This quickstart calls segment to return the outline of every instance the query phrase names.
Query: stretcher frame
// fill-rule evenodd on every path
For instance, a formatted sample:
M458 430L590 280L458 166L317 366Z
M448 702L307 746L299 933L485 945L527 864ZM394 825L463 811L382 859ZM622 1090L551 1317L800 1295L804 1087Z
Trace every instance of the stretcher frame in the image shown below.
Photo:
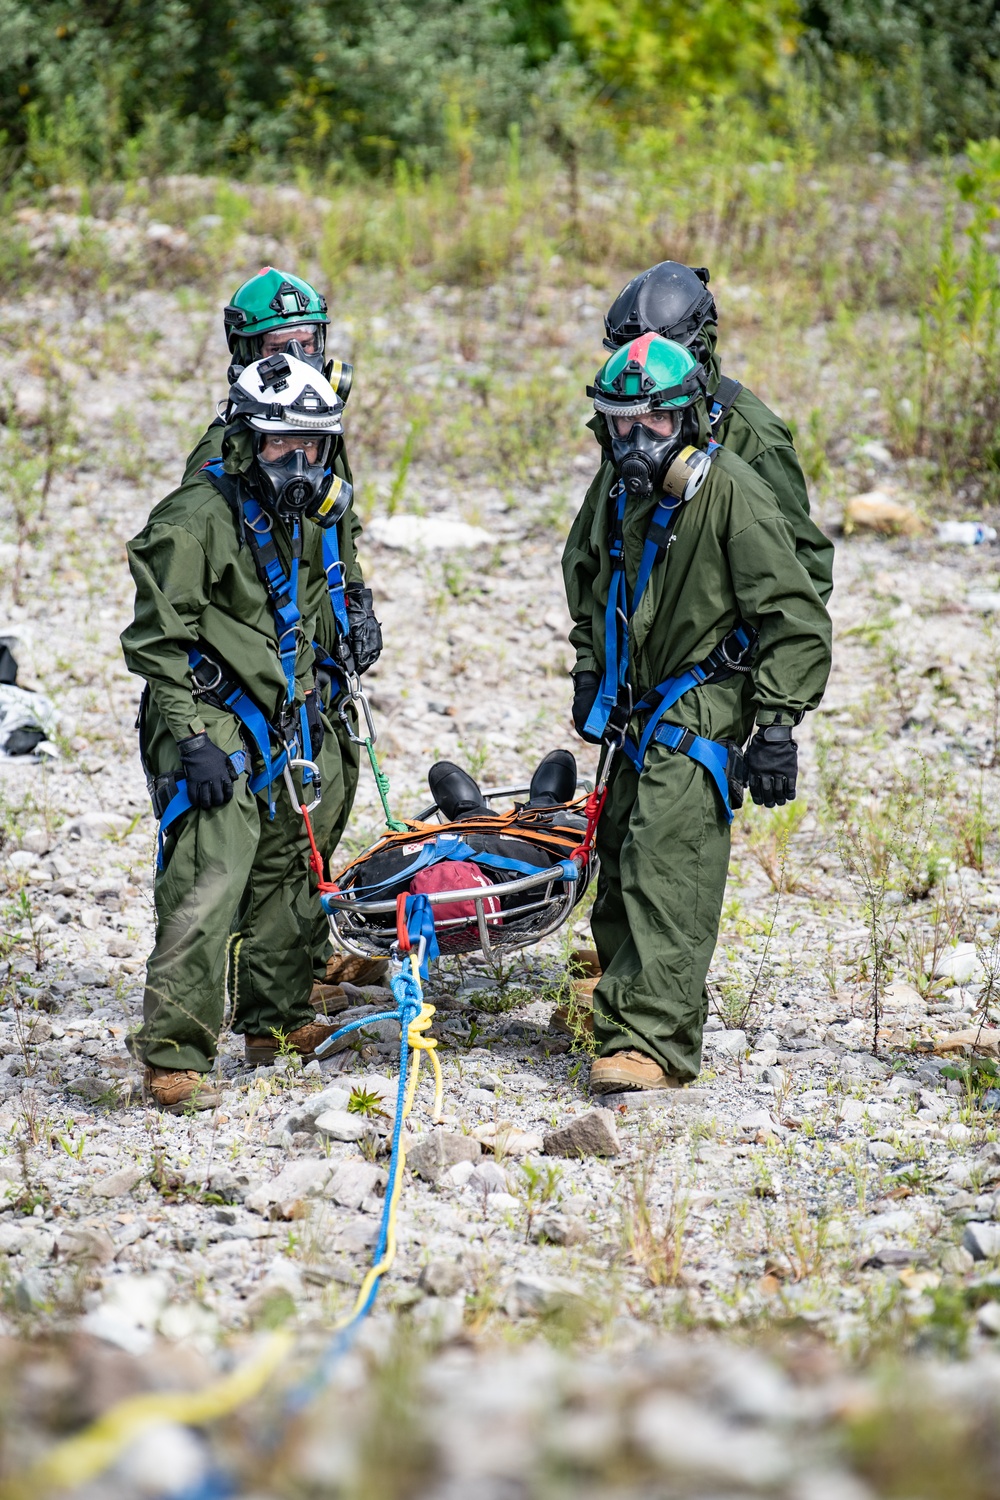
M531 946L561 927L580 898L579 880L589 881L598 870L597 856L592 853L585 863L575 860L579 873L576 883L568 883L561 865L542 867L536 874L495 881L488 886L431 893L426 896L433 907L460 902L474 903L476 928L470 932L471 915L435 920L435 928L442 955L473 952L478 947L486 957ZM397 898L358 901L347 891L323 896L333 943L357 957L388 956L397 939ZM538 897L512 912L488 913L486 903L526 894ZM528 787L514 785L483 789L484 800L528 797ZM436 815L443 824L447 822L433 802L414 820L426 824ZM578 780L577 793L591 791L591 783ZM460 945L449 943L449 932L461 938ZM556 886L568 887L559 895Z

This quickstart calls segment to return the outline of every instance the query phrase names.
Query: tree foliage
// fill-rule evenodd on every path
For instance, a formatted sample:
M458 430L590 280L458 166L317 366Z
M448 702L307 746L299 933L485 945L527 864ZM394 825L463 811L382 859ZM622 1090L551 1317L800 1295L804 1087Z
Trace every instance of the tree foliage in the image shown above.
M951 146L1000 132L1000 9L995 0L805 0L803 7L803 60L809 64L831 111L857 115L859 102L865 100L889 144L928 148L941 138Z
M574 164L595 121L670 128L679 119L717 119L738 110L753 123L764 104L770 130L782 121L810 119L850 150L880 145L915 151L1000 133L1000 9L997 0L720 0L351 0L155 0L0 0L0 176L16 171L38 186L68 177L116 176L185 169L278 175L302 167L324 176L388 170L400 159L421 171L452 161L501 155L513 124Z
M633 105L648 105L664 113L693 97L717 97L741 91L759 92L780 82L782 66L794 49L798 12L797 0L743 0L736 6L729 0L567 0L569 15L579 44L614 95Z
M531 23L530 6L512 16L489 0L353 0L350 6L295 0L110 0L0 0L0 33L6 41L0 61L0 126L11 144L25 146L35 165L56 147L79 154L82 166L112 168L130 140L160 138L165 156L230 167L262 158L321 166L350 162L372 170L403 154L416 163L432 163L446 146L456 118L473 119L484 138L504 138L510 123L530 113L530 53L542 64L558 41L558 26Z

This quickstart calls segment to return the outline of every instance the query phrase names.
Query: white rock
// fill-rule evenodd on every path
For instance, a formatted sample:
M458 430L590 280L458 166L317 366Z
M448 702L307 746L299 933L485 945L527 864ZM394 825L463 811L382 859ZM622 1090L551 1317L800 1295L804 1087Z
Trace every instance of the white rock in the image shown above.
M476 1170L476 1165L471 1161L461 1161L448 1168L443 1175L445 1181L454 1186L460 1188L465 1186Z
M1000 1224L971 1221L964 1226L963 1245L972 1255L975 1260L989 1260L1000 1256Z
M497 1191L490 1194L487 1200L487 1207L491 1214L498 1215L519 1211L521 1205L520 1200L508 1192L502 1191Z
M158 1322L158 1331L166 1338L174 1342L190 1342L201 1348L211 1347L218 1329L218 1321L214 1313L200 1303L190 1301L181 1303L171 1303L163 1311Z
M94 1194L101 1197L111 1198L128 1195L145 1174L144 1169L136 1164L123 1168L109 1176L95 1180L91 1188Z
M704 1042L714 1050L729 1056L741 1056L747 1051L747 1039L745 1031L740 1029L728 1029L707 1034Z
M357 1209L370 1197L375 1194L376 1188L384 1186L387 1180L387 1174L374 1164L358 1158L351 1158L339 1166L324 1189L324 1195L342 1206Z
M394 550L403 550L413 553L492 547L494 538L484 530L456 519L439 516L428 517L409 514L397 514L389 517L377 517L367 523L365 530L366 538Z
M276 1176L247 1196L244 1201L247 1209L265 1215L273 1204L278 1206L282 1217L290 1217L298 1201L307 1196L321 1192L333 1174L333 1163L307 1158L303 1158L287 1163Z
M350 1113L345 1109L334 1109L325 1111L315 1118L314 1125L317 1133L329 1139L344 1142L358 1142L373 1133L373 1122L363 1115Z
M29 850L23 849L14 851L7 857L6 864L13 871L24 871L32 868L38 864L38 856Z
M979 1308L976 1318L977 1327L982 1331L994 1337L1000 1336L1000 1302L990 1301Z
M143 1430L129 1445L112 1472L134 1495L171 1497L192 1488L203 1478L207 1466L204 1445L189 1428L175 1423L161 1422Z
M135 1276L116 1277L106 1285L104 1301L83 1316L81 1325L85 1331L134 1355L141 1355L152 1347L154 1330L167 1299L169 1289L166 1280L159 1275Z
M664 1393L657 1393L643 1400L633 1414L633 1432L637 1446L665 1472L759 1489L780 1485L790 1473L789 1456L771 1433L741 1429L722 1422L693 1401Z
M506 1175L495 1161L487 1160L476 1166L471 1163L459 1164L471 1166L472 1170L467 1180L467 1185L475 1192L489 1196L501 1193L509 1193L509 1185Z
M965 984L975 979L981 981L985 975L974 943L960 943L953 948L946 951L937 962L934 971L934 976L940 978L950 978L960 985Z

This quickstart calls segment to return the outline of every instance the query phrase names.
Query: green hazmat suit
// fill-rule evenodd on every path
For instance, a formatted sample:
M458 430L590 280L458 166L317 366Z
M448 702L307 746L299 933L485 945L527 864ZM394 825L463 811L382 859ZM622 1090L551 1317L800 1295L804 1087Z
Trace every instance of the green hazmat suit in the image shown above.
M831 628L828 614L796 550L794 534L769 486L742 460L720 447L704 485L681 509L665 559L656 566L629 628L630 676L636 702L660 682L703 660L741 618L760 631L751 671L689 692L664 717L709 739L745 742L754 725L815 708L823 694L830 666ZM614 763L597 839L601 868L591 925L604 974L595 990L595 1036L601 1054L638 1049L685 1082L698 1075L707 1002L705 982L717 936L728 866L731 833L718 792L708 772L686 756L652 743L641 776L621 753ZM564 547L563 569L578 671L603 672L606 604L612 571L608 548L612 517L603 471L593 480ZM656 497L627 504L623 532L625 569L630 599Z
M192 808L174 823L164 838L164 863L155 880L156 940L147 971L143 1025L132 1046L149 1065L207 1071L213 1061L228 995L234 1030L254 1036L294 1030L314 1016L310 1000L318 903L308 870L309 848L302 819L281 778L272 785L275 818L269 818L268 792L250 793L246 770L237 780L230 803L207 810ZM127 549L136 591L134 619L121 636L127 667L149 684L143 749L149 776L180 772L177 742L202 730L230 756L245 747L236 717L193 693L187 653L195 645L238 679L268 719L277 723L287 698L271 603L233 510L208 477L195 476L161 501ZM314 679L313 639L332 646L333 626L323 562L320 527L304 521L298 595L303 627L296 662L294 705L300 706ZM357 778L357 754L330 731L317 757L324 796L313 817L322 848L336 842L347 819ZM229 428L222 443L225 470L244 473L250 464L249 434ZM273 517L273 535L286 575L290 567L290 535L281 520ZM350 521L340 521L340 553L349 570L355 560ZM260 757L253 749L250 770L261 770Z
M359 776L359 747L350 739L346 727L336 710L327 702L334 733L341 747L342 771L347 796L344 810L330 821L331 802L322 805L315 811L314 824L319 848L328 862L333 860L356 794ZM192 480L206 463L221 456L226 424L218 417L206 429L186 460L182 485ZM357 554L357 541L363 529L352 504L348 510L349 526L342 520L338 534L341 539L341 558L345 565L345 583L365 585ZM327 963L332 951L328 922L320 909L315 912L312 946L314 978L321 983L325 980ZM334 473L353 485L353 474L342 443L333 465ZM332 650L335 638L333 629L331 609L321 613L323 632L319 637L328 650ZM357 718L351 709L352 722Z
M796 554L808 573L822 601L827 604L833 589L834 544L811 519L807 486L788 426L745 385L712 434L715 440L751 467L768 484L793 532ZM617 478L611 459L605 419L597 414L588 424L601 445L605 457L597 477L605 493L609 494ZM712 325L706 325L701 334L710 351L708 388L710 398L719 389L720 373Z

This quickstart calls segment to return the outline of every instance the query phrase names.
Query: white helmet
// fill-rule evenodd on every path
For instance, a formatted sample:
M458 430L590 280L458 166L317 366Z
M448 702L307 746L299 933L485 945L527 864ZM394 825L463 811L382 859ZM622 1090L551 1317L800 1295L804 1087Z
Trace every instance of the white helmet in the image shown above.
M342 434L343 402L325 377L303 361L282 352L254 362L243 369L230 389L229 420L242 419L255 431L277 434L309 432L318 436Z
M351 485L333 473L332 464L342 431L343 402L325 377L303 361L280 352L246 366L230 388L227 421L244 425L252 434L254 460L250 475L262 501L283 516L307 515L323 526L334 525L345 512L353 493ZM267 455L265 449L277 438L299 440L279 455ZM313 442L317 447L312 455L306 450Z

